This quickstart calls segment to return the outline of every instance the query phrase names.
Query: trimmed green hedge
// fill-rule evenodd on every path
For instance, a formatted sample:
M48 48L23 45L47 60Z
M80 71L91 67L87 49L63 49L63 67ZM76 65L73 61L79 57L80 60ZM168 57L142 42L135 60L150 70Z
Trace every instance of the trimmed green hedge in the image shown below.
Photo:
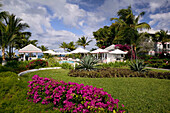
M96 78L100 78L109 77L107 78L114 77L146 77L153 78L166 79L170 79L170 72L158 72L150 71L142 73L134 72L128 69L114 68L102 68L104 69L99 69L90 71L82 70L71 70L68 75L72 77L81 77Z

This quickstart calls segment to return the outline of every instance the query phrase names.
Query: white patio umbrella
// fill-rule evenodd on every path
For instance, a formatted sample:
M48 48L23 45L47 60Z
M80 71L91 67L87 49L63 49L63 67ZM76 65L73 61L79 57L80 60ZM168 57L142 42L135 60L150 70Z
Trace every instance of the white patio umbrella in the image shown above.
M55 55L62 55L71 54L68 52L69 53L61 52L55 52L54 56Z
M43 51L43 53L47 53L53 55L56 53L52 50L46 50L48 51Z
M89 53L97 54L97 60L98 58L98 54L100 53L104 53L104 59L105 57L105 53L108 53L110 51L103 49L102 49L98 48L100 49L95 50ZM103 60L103 57L102 58Z
M127 54L127 52L125 52L119 49L115 49L115 50L108 53L113 54Z
M70 54L77 53L89 53L91 51L87 50L86 50L82 48L78 48L70 52Z

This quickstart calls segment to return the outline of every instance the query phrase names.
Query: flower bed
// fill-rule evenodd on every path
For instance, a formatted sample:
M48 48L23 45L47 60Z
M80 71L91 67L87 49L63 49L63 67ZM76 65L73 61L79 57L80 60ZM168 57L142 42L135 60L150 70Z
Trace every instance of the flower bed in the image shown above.
M53 109L59 110L62 112L81 112L85 113L90 112L100 112L98 111L105 112L119 112L121 113L126 112L123 104L121 107L118 105L119 101L118 99L113 99L110 94L109 95L106 91L105 93L102 88L98 88L91 86L85 86L82 84L74 83L70 82L66 83L62 81L59 82L52 79L50 79L37 76L39 75L34 75L31 82L30 80L28 85L29 89L27 94L28 96L29 101L34 101L32 102L37 103L41 102L42 104L46 104L53 103Z

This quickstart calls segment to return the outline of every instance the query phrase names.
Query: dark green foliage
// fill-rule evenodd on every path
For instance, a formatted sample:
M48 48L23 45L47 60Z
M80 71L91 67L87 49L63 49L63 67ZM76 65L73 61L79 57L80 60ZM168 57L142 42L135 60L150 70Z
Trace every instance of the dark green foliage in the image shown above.
M144 64L144 62L136 59L135 61L131 61L129 64L129 66L132 71L139 72L140 73L141 72L145 72L146 70L147 69L143 69L148 65Z
M148 64L149 67L161 68L170 69L170 60L168 59L147 59L149 60L145 61L145 64Z
M6 72L2 72L0 73L0 77L13 77L17 78L19 76L17 74L13 72L8 71Z
M104 69L92 70L93 71L81 70L82 71L78 70L71 70L68 75L72 77L81 77L96 78L103 78L108 77L106 78L115 77L146 77L153 78L166 79L170 79L170 72L156 72L152 71L141 73L135 72L128 69L114 68L102 68Z
M63 69L73 69L73 66L71 64L67 63L62 63L61 66Z
M26 64L28 64L26 62L11 60L13 61L8 61L7 64L3 67L4 66L0 67L0 72L9 71L11 71L17 73L21 72L25 70L27 70Z
M95 65L100 61L94 58L96 57L93 57L89 55L87 56L86 56L79 61L76 62L80 64L75 68L80 69L87 70L91 70L95 69Z

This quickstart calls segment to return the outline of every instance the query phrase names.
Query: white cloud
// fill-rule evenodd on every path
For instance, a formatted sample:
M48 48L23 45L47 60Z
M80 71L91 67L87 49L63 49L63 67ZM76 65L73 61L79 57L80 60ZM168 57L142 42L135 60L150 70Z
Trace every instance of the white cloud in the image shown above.
M155 14L151 14L150 17L152 20L148 23L151 25L156 25L155 29L162 29L169 30L170 24L170 18L169 20L170 16L170 12L166 13L161 13Z
M152 12L156 11L154 10L160 7L161 5L162 4L158 3L151 2L150 5L151 12Z

